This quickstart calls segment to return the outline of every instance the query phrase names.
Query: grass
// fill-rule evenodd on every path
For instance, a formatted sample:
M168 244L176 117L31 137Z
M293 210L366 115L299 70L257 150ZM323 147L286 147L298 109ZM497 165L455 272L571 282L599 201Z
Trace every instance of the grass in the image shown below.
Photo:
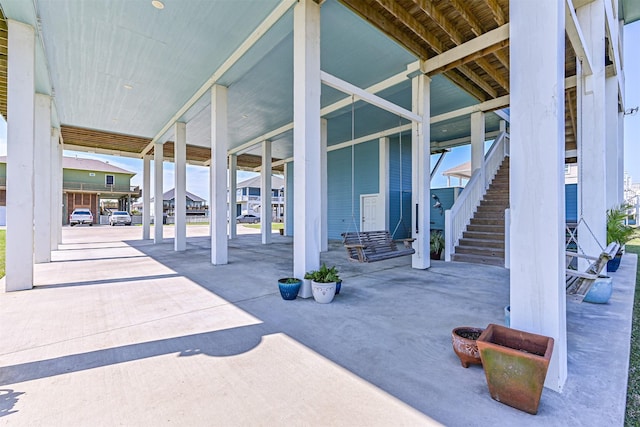
M272 230L276 230L283 229L284 227L284 223L272 223ZM244 227L259 229L261 228L261 224L257 223L259 224L243 224Z
M625 426L640 426L640 269L636 273L636 279L635 296L632 321L631 346L629 365L629 374L628 381ZM630 253L634 253L640 255L640 239L635 239L626 244L626 250Z
M0 278L4 277L5 275L5 256L6 234L6 230L0 230Z

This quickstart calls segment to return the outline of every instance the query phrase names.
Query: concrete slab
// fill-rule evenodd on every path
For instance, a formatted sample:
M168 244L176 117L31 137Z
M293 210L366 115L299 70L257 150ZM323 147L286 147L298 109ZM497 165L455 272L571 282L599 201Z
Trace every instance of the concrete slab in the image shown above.
M330 305L320 305L311 299L281 300L275 281L292 273L292 239L274 233L272 245L260 245L260 234L243 235L229 242L229 265L213 267L209 262L208 226L189 226L187 252L175 253L170 237L161 246L139 240L140 227L76 227L63 229L63 246L53 254L53 263L36 265L36 289L28 291L0 294L0 425L350 425L545 425L623 425L636 257L627 254L614 278L614 293L608 305L568 303L569 379L562 394L544 389L538 415L533 416L491 400L481 366L462 368L451 348L450 330L459 325L485 326L489 323L503 323L503 308L508 302L508 270L496 267L437 262L428 271L411 270L409 257L370 264L349 263L340 244L333 244L322 260L338 266L344 281L342 291Z

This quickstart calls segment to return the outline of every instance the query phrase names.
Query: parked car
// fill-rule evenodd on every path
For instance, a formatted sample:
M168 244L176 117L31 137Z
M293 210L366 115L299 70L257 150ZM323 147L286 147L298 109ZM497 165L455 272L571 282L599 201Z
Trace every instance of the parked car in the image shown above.
M128 212L124 211L113 211L109 218L109 223L112 227L118 224L129 226L132 224L132 220L130 215Z
M85 209L74 209L70 216L69 221L71 227L77 224L89 224L91 227L93 224L93 215L89 209L83 208Z
M236 219L237 224L238 223L249 223L253 224L261 222L260 221L260 217L250 214L242 214L244 215L239 215Z

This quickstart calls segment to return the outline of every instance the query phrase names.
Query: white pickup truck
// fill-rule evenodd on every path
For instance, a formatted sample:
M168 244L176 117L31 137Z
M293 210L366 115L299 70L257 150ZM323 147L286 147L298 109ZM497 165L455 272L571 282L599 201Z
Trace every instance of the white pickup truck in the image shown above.
M90 210L85 208L86 209L75 209L70 216L69 221L71 227L77 224L89 224L89 226L93 226L93 215Z

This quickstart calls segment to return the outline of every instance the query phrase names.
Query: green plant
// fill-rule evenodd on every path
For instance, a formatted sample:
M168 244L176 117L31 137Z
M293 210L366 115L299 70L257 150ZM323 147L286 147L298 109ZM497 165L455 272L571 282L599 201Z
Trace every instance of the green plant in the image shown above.
M279 280L279 282L286 284L294 284L300 282L300 280L296 278L290 277L286 278L284 278Z
M340 279L337 270L335 266L328 268L324 262L319 270L314 270L306 273L304 278L309 279L315 282L320 283L327 283L336 282Z
M606 233L607 231L607 244L614 242L618 243L622 246L626 244L629 240L633 239L637 233L637 229L626 224L625 221L628 217L628 211L631 205L624 204L607 210Z
M430 253L440 254L444 248L445 242L444 236L441 231L437 230L433 230L430 234Z

